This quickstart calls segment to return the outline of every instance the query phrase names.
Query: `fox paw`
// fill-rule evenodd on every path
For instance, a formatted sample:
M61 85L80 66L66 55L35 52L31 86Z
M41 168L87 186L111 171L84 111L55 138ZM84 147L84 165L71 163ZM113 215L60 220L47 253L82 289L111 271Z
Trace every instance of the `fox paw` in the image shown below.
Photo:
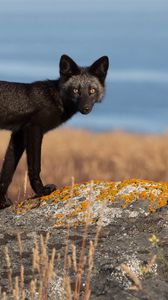
M45 195L49 195L50 194L57 189L56 185L52 184L48 184L44 186L43 190L43 194Z
M33 195L33 199L35 197L39 197L51 194L51 193L57 189L56 185L52 184L48 184L46 185L41 188L39 189L41 190L36 191L36 195L34 197Z
M12 201L5 195L0 195L0 209L3 209L8 207L12 205Z

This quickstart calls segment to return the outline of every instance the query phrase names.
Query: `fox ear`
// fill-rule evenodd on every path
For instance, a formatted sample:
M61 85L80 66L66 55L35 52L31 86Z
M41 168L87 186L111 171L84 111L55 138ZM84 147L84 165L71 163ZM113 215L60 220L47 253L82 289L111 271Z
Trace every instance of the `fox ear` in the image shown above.
M104 83L105 78L107 74L107 72L109 65L109 60L107 56L102 56L102 57L95 61L89 68L89 72L93 75L97 77L98 77L99 80L103 83Z
M60 61L59 68L60 66L60 75L63 76L68 77L72 75L78 74L79 72L79 68L75 62L68 56L66 55L62 55Z

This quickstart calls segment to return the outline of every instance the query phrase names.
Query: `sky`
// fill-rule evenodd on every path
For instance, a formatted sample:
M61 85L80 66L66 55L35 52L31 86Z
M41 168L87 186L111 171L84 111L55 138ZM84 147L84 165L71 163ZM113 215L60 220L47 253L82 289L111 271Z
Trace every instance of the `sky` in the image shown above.
M167 128L167 118L165 112L168 107L167 98L168 90L167 86L168 80L168 62L167 58L168 48L168 0L162 0L91 0L28 0L1 0L0 19L0 78L3 80L29 82L36 80L57 78L59 74L59 60L61 55L65 53L69 55L80 65L88 65L101 56L108 55L110 60L110 67L107 79L107 91L105 100L88 118L89 128L108 129L122 128L127 130L148 131L161 132ZM85 127L85 120L77 116L72 124ZM101 118L101 125L98 125ZM160 118L157 112L161 114Z

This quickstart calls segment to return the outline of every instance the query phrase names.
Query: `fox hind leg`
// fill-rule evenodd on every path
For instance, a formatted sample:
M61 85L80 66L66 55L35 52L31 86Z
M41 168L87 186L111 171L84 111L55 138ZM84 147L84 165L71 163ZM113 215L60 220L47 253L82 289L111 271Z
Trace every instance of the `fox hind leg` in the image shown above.
M19 131L15 132L12 133L6 153L2 168L0 175L0 209L2 209L11 205L12 205L12 203L10 199L9 200L6 194L9 186L11 182L15 171L19 161L23 153L25 148L24 143L24 138L23 133L20 129Z

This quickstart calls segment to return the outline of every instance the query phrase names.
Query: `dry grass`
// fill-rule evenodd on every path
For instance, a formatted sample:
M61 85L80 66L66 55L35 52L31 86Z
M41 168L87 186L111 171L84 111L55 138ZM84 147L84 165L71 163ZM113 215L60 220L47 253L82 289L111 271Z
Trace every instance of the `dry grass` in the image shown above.
M57 281L55 270L55 262L59 260L61 256L57 253L55 248L52 249L52 252L49 256L48 249L48 243L50 236L48 232L45 237L41 234L35 237L34 244L32 251L32 266L30 267L32 272L32 277L29 281L29 287L25 286L25 268L22 263L22 259L24 251L24 244L21 238L21 234L17 232L17 243L19 251L19 261L17 262L20 272L19 276L14 277L12 260L10 255L8 245L5 246L5 252L4 250L6 265L6 269L8 276L8 291L6 294L0 286L0 299L8 300L12 295L12 299L17 300L26 300L26 290L28 289L30 294L29 297L32 300L38 299L41 300L47 300L49 293L49 287L52 280L56 285ZM65 245L64 260L62 273L63 275L61 286L60 288L61 296L53 299L70 300L77 300L81 299L81 292L83 288L83 300L89 300L91 293L91 279L94 266L94 258L102 225L103 213L104 211L103 206L100 212L100 219L97 226L94 239L89 241L89 247L87 246L88 238L90 214L90 210L88 209L87 221L84 228L82 243L77 256L77 248L75 244L70 243L70 226L67 227L67 233ZM92 201L92 187L93 183L91 183L90 190L89 201ZM75 278L75 287L72 291L72 283ZM72 193L73 191L73 181L72 183ZM84 276L84 272L86 272L86 276Z
M94 133L82 130L60 128L46 135L43 143L42 164L42 177L45 183L55 183L59 186L70 184L73 175L76 182L86 181L93 179L116 180L120 180L132 178L138 178L149 179L159 181L168 181L168 134L160 135L145 135L131 134L122 132ZM10 196L16 200L20 192L20 199L24 194L26 163L24 157L18 167L17 171L10 189ZM1 164L9 138L9 133L1 132L0 159ZM32 192L28 186L28 195Z
M48 253L47 244L49 238L49 234L47 234L46 237L40 235L37 240L37 237L34 242L34 246L32 250L33 263L32 264L32 279L29 285L30 299L33 300L37 299L35 296L37 292L38 296L39 300L44 300L48 299L47 295L47 291L51 280L55 278L54 266L55 262L55 257L56 251L54 247L50 256L50 258ZM19 276L13 277L13 269L11 257L9 251L8 246L5 246L5 251L6 269L8 276L8 293L4 292L0 288L0 299L11 299L18 300L24 300L28 298L26 298L25 279L26 281L25 274L25 268L22 262L22 255L23 253L22 242L20 234L17 234L19 252L20 256L19 258L18 267L20 266L20 272Z

